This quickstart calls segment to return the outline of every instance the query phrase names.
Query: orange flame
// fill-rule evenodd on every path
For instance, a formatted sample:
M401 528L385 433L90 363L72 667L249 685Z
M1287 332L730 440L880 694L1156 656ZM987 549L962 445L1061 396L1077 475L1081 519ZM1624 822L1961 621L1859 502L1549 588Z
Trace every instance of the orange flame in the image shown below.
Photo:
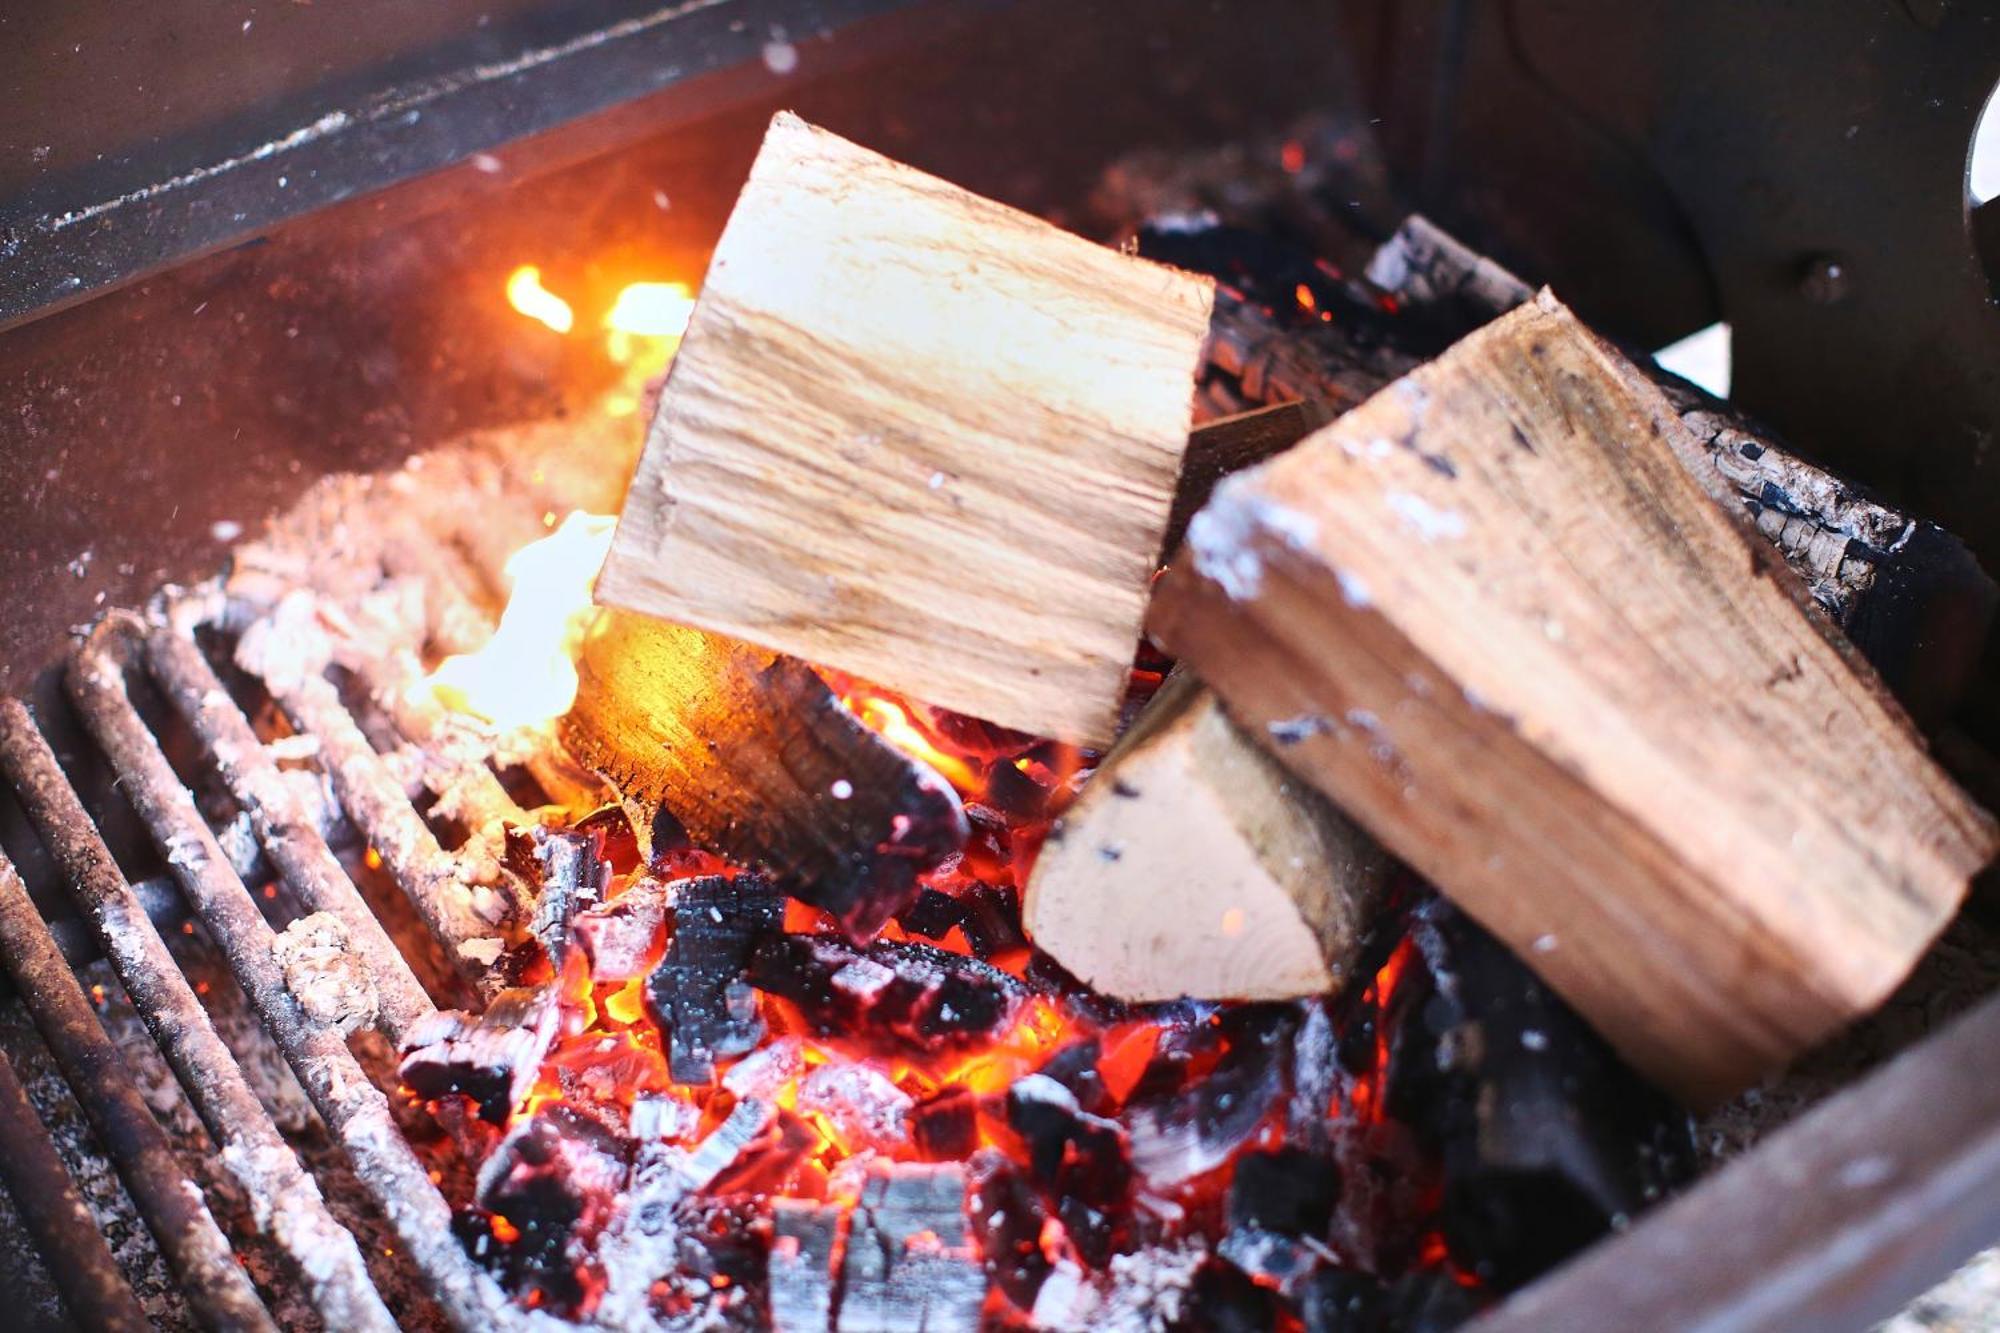
M545 726L570 709L579 682L573 659L592 614L591 590L609 547L615 519L577 511L570 514L549 537L527 545L509 559L504 569L514 582L510 599L491 641L475 652L448 657L421 685L446 707L482 718L502 731Z
M574 327L574 313L569 303L542 286L540 268L534 265L524 265L515 269L507 279L506 292L509 303L518 312L540 322L558 334L567 334Z
M967 761L940 748L913 720L906 706L883 694L865 691L858 687L846 693L843 700L862 722L898 749L932 767L963 795L977 795L983 785L979 772Z

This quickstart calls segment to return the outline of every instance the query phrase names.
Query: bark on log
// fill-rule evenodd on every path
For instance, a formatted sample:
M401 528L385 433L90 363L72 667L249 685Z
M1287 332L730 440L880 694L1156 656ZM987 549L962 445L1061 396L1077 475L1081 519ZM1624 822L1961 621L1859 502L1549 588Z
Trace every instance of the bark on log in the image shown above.
M1038 946L1096 989L1133 1002L1181 998L1277 1000L1327 992L1343 981L1388 868L1385 854L1315 791L1286 772L1226 717L1212 695L1190 674L1177 672L1096 772L1076 803L1060 817L1036 861L1023 904L1025 927Z
M1703 492L1685 460L1700 446L1654 385L1545 295L1475 334L1283 456L1226 482L1200 516L1154 602L1154 636L1198 670L1246 728L1511 945L1641 1069L1696 1103L1724 1095L1877 1003L1906 973L1995 848L1994 825L1932 764L1867 669L1845 657L1769 546Z
M1097 745L1112 738L1186 439L1213 283L1098 246L779 114L726 228L674 365L596 594L601 602L761 644L1005 726Z

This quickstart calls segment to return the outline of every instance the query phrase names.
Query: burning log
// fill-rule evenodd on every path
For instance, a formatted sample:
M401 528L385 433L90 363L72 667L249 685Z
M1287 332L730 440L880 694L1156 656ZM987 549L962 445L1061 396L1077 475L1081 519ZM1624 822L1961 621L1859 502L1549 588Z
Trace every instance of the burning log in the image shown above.
M1508 942L1642 1070L1697 1103L1719 1097L1873 1006L1904 976L1995 848L1994 827L1922 752L1902 718L1800 605L1801 591L1764 544L1705 494L1676 456L1695 444L1659 393L1546 295L1475 334L1282 457L1227 481L1191 527L1185 555L1162 583L1153 614L1155 636L1199 671L1252 733Z
M784 902L767 880L748 875L731 880L716 875L680 881L672 892L673 937L664 959L648 979L645 994L646 1007L666 1038L670 1076L678 1083L703 1084L713 1080L715 1059L753 1051L766 1033L746 973L761 941L782 929Z
M876 155L782 113L775 119L714 255L596 591L600 602L756 642L1009 727L1096 745L1111 741L1188 430L1193 382L1212 302L1212 283L1108 250Z
M1024 924L1037 945L1097 989L1133 1002L1180 998L1272 1000L1323 993L1341 983L1389 866L1376 844L1242 734L1194 677L1177 672L1102 764L1073 806L1057 821L1036 862L1024 900Z
M543 1059L562 1025L562 1007L553 987L511 989L500 992L478 1017L459 1011L440 1011L417 1022L406 1036L399 1075L408 1088L426 1101L459 1094L472 1101L480 1118L501 1125L533 1088Z
M769 869L786 891L832 913L855 938L869 937L917 894L917 875L963 845L969 831L955 794L940 776L895 749L861 724L804 664L719 637L607 612L596 621L581 650L577 702L562 723L563 738L577 758L603 773L627 795L667 807L696 843Z
M986 1296L986 1278L970 1244L965 1205L965 1175L958 1165L878 1164L870 1172L852 1216L840 1274L839 1316L834 1329L850 1333L970 1333L980 1327L979 1313Z
M764 938L751 961L749 979L757 988L794 1002L822 1035L881 1036L924 1050L934 1050L992 1036L1011 1021L1028 992L1019 980L979 960L919 943L882 940L862 951L831 935L787 934Z

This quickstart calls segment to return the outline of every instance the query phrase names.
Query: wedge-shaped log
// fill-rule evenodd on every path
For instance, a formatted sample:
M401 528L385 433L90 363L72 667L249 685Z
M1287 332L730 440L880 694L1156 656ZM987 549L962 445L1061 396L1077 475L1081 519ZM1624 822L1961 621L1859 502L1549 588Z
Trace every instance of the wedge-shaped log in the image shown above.
M577 702L561 723L561 736L573 755L606 776L627 798L670 811L698 844L770 870L782 890L831 912L854 939L866 939L916 897L918 874L961 847L969 833L966 818L950 786L932 770L898 751L860 723L811 669L794 660L701 631L608 611L596 619L579 653Z
M1213 296L1212 282L1100 247L779 114L721 239L668 382L596 593L598 601L765 645L1009 727L1099 745L1112 739L1189 428L1194 381Z
M1099 990L1135 1002L1180 998L1278 1000L1326 992L1343 981L1387 869L1387 856L1319 794L1264 753L1227 718L1209 691L1184 671L1171 678L1055 825L1035 864L1023 905L1026 928L1038 946Z
M1995 848L1995 827L1928 758L1871 673L1805 612L1803 588L1768 545L1708 496L1675 456L1694 445L1662 394L1546 294L1469 337L1279 458L1225 482L1195 521L1151 615L1155 636L1189 661L1252 733L1512 946L1643 1071L1697 1104L1729 1092L1879 1002L1909 969Z

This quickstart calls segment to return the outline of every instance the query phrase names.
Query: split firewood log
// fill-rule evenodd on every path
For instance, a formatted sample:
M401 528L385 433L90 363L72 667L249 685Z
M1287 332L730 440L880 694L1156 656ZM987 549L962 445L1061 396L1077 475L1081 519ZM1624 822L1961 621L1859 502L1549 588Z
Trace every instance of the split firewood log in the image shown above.
M569 752L607 777L629 799L671 812L697 843L770 870L782 889L833 914L856 940L869 938L917 895L919 874L962 846L970 831L955 793L940 776L867 729L804 663L700 631L606 610L595 621L579 652L577 701L560 725Z
M1026 929L1039 947L1098 990L1135 1002L1180 998L1276 1000L1326 992L1343 982L1389 867L1386 855L1314 790L1286 771L1240 731L1193 675L1178 671L1102 763L1081 795L1056 823L1034 866L1022 905Z
M1545 294L1467 338L1280 457L1226 481L1199 516L1154 601L1153 635L1196 668L1245 728L1515 949L1640 1069L1695 1103L1723 1096L1881 1001L1950 916L1995 846L1995 827L1930 760L1877 680L1823 621L1804 614L1805 590L1767 544L1702 488L1685 459L1701 446L1655 386Z
M1101 746L1112 740L1188 433L1194 381L1214 292L1211 282L1096 245L779 114L725 229L670 375L596 592L599 602L763 645L1007 727Z

